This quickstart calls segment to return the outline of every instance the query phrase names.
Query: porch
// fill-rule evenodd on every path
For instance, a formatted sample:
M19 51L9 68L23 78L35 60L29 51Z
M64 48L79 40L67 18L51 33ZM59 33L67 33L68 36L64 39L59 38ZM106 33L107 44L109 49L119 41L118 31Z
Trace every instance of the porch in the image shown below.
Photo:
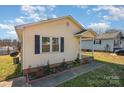
M87 61L89 62L93 62L94 56L94 39L96 35L96 33L91 30L93 29L89 29L82 31L75 34L75 37L79 38L80 42L79 41L80 45L79 52L79 56L80 60L85 61L89 60ZM85 56L81 55L83 54L82 45L83 47L82 40L84 40L85 39L90 39L92 41L91 44L92 50L91 51L92 55L91 53L92 56ZM84 51L85 51L85 50L84 49ZM83 63L83 62L82 61L82 63Z

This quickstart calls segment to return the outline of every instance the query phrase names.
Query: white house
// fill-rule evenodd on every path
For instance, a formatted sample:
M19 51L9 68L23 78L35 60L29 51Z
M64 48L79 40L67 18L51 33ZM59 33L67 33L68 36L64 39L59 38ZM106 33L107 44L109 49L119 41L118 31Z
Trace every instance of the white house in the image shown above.
M100 35L95 36L95 34L94 36L95 38L93 39L95 39L93 43L92 39L93 38L82 39L82 49L87 49L91 50L92 49L92 45L94 44L94 50L103 51L111 51L112 52L117 49L122 48L124 47L124 40L122 38L122 33L119 31L114 32L116 31L112 32L107 32Z
M33 23L16 26L15 28L18 35L19 39L22 43L22 64L23 70L25 70L30 67L36 67L46 65L48 61L50 64L54 64L63 62L63 60L67 61L71 61L76 59L78 54L80 54L80 60L81 58L81 53L80 40L79 36L74 35L76 34L80 34L80 32L84 31L84 28L74 19L70 16L66 16L62 17L51 19Z
M13 47L7 46L3 46L5 47L0 47L0 55L6 55L12 52L13 51L14 51Z
M121 39L121 46L123 50L124 48L124 36L122 36Z

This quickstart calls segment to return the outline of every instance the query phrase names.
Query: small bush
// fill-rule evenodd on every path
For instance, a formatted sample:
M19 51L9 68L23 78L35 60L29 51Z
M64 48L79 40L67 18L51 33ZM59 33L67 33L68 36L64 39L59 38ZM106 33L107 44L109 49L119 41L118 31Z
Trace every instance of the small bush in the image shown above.
M51 67L50 69L49 60L47 63L47 66L44 66L43 70L44 68L44 74L50 74L52 71Z
M63 70L67 69L68 68L68 64L64 62L63 61L60 65L60 69Z
M80 59L78 57L77 59L76 57L75 62L80 63Z

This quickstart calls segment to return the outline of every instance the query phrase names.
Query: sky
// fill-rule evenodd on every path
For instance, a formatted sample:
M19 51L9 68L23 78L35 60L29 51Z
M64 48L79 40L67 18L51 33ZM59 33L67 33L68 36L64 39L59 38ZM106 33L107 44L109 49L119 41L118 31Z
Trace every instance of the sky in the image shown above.
M69 5L67 6L62 6L64 5L58 6L53 5L49 6L17 6L13 5L7 6L4 5L3 7L1 4L0 9L0 39L8 38L9 39L16 39L18 38L15 31L14 27L15 25L19 25L29 23L35 22L43 20L46 20L50 18L56 18L62 16L70 15L76 19L82 26L87 29L88 28L92 28L94 31L99 32L97 31L103 32L107 30L108 29L122 29L120 30L124 31L124 6L95 6L91 5L87 6L86 5L74 6Z

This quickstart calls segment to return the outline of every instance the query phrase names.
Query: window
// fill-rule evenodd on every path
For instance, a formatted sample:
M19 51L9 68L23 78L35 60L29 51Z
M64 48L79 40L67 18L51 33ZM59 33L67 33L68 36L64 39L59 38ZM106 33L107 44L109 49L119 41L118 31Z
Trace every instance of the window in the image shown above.
M118 40L114 40L114 44L115 46L118 45Z
M101 44L101 40L95 40L94 44Z
M50 52L50 38L48 37L42 37L42 52Z
M52 38L52 51L54 52L59 51L59 38Z

